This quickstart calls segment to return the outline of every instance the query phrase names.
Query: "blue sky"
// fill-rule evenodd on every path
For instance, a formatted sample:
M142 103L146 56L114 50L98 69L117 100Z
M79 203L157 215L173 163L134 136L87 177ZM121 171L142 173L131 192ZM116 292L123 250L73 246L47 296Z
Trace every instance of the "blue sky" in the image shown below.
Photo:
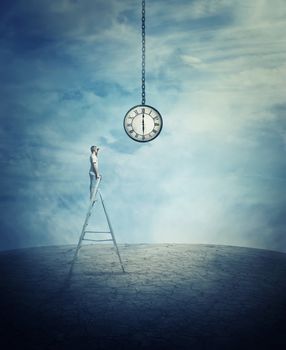
M1 165L1 225L0 250L50 244L72 244L77 242L88 204L89 168L89 147L94 144L101 146L100 169L103 176L102 190L118 242L123 243L157 243L164 242L226 244L286 251L286 198L285 194L286 174L285 154L286 136L285 101L286 57L286 6L284 0L265 1L201 0L154 0L146 2L147 67L146 102L160 111L164 120L164 128L159 137L150 143L139 144L126 137L122 124L125 113L134 105L140 103L141 27L141 2L132 0L92 0L22 1L1 1L0 10L1 127L0 131ZM96 225L103 225L102 213L98 211Z

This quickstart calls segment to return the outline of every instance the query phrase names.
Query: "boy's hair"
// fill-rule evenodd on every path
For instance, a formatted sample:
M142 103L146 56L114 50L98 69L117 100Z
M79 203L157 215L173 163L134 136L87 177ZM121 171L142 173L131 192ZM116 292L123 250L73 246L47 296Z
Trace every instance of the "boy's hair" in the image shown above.
M92 153L94 150L95 152L98 148L98 147L93 145L93 147L92 145L90 149Z

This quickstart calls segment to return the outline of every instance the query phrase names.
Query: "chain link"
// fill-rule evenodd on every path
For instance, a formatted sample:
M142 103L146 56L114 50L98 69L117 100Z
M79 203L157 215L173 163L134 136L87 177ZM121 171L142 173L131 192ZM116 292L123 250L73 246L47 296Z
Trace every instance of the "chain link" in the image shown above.
M142 0L142 105L145 105L145 0Z

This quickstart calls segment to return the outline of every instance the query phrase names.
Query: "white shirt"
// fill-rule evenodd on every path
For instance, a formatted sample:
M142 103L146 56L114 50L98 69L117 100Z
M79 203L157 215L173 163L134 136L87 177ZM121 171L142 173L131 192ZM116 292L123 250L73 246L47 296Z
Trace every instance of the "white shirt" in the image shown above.
M92 175L96 175L94 171L94 168L95 166L98 171L98 158L95 153L92 153L90 156L90 163L91 165L89 173Z

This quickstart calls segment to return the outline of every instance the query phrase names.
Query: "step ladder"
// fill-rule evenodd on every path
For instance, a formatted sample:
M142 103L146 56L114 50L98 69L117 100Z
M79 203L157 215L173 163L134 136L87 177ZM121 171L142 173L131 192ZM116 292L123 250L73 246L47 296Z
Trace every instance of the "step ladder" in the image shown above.
M119 251L114 234L110 220L103 199L103 197L99 189L99 185L101 181L101 177L97 179L96 184L91 197L90 202L84 223L82 229L77 246L75 252L71 265L69 275L69 279L71 276L73 271L74 265L78 256L79 251L82 246L83 241L100 242L111 242L112 240L117 255L123 272L125 273L124 265L123 264ZM99 231L87 230L87 228L95 203L98 202L98 195L103 208L104 213L106 218L109 229L109 231ZM85 238L86 233L93 234L110 234L112 238L108 239L95 239Z

